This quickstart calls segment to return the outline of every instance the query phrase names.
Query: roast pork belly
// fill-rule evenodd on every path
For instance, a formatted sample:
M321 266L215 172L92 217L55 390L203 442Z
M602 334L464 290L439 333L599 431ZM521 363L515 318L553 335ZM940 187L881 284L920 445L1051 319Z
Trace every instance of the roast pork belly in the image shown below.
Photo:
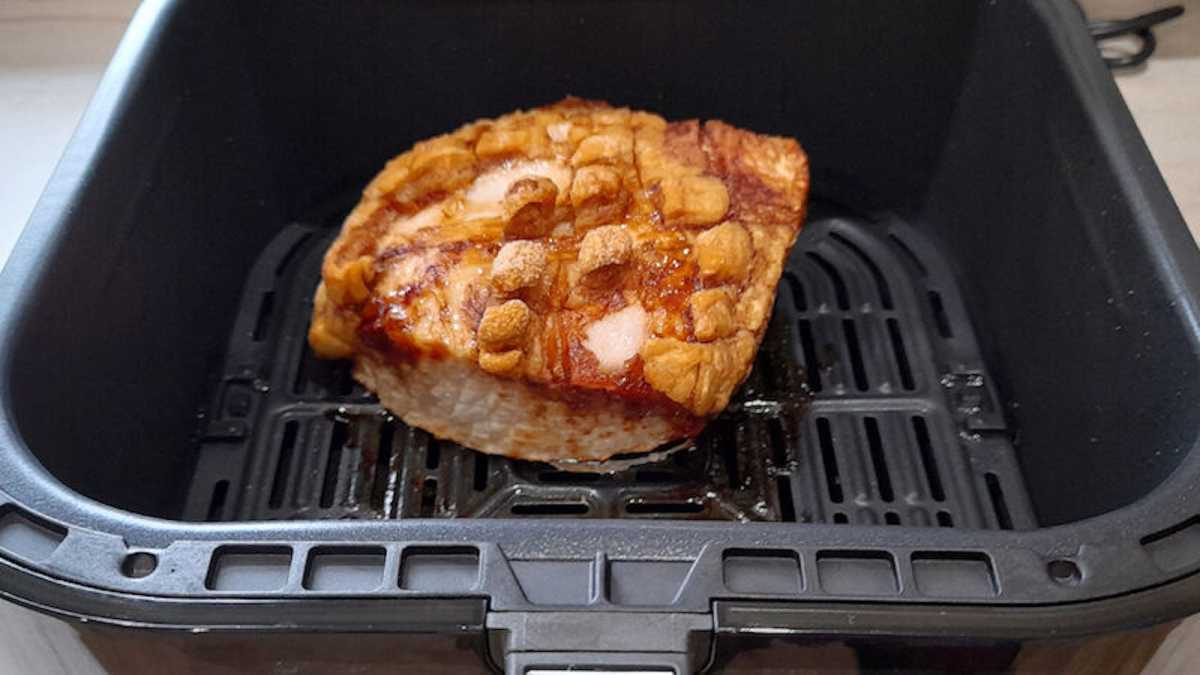
M353 360L355 377L406 423L479 451L539 461L599 461L696 435L723 408L748 373L768 321L784 261L804 219L809 180L807 158L795 140L755 134L718 121L668 122L658 115L569 98L554 105L483 120L418 144L395 158L371 181L324 258L308 340L318 356Z

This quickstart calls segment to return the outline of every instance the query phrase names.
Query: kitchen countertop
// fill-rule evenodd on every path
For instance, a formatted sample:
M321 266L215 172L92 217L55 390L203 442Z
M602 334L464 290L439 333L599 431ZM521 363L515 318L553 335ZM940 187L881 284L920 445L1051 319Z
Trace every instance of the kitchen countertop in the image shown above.
M136 5L136 0L0 0L0 176L0 262L5 261L92 93ZM1186 16L1155 31L1160 44L1154 58L1143 68L1116 76L1120 88L1192 232L1200 240L1200 0L1186 0ZM1165 629L1102 638L1068 650L1037 650L1021 656L1022 672L1047 671L1185 673L1200 659L1200 616L1182 623L1164 638ZM106 673L69 625L0 601L0 673ZM1142 0L1082 0L1090 17L1126 17L1167 3Z

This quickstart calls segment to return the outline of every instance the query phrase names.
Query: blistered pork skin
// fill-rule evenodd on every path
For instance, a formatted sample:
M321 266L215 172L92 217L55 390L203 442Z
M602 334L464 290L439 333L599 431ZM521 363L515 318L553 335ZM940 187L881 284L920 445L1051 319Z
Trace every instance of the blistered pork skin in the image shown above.
M390 161L369 185L325 257L308 340L321 357L354 359L356 377L406 423L483 452L544 461L603 460L618 454L648 451L668 441L694 435L723 408L748 373L767 323L784 261L803 220L809 181L806 157L795 140L752 134L719 121L669 123L656 115L574 98L553 105L469 124L452 133L422 142Z

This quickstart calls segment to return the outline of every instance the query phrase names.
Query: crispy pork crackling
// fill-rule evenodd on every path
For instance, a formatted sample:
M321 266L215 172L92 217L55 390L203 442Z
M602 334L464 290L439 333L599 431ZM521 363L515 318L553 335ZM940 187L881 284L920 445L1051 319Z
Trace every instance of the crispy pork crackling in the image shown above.
M424 141L390 161L370 183L325 257L308 340L320 357L353 359L355 377L406 423L483 452L539 461L601 461L618 454L648 451L668 441L693 436L724 407L748 373L768 321L784 261L803 221L809 184L807 158L795 140L749 133L719 121L668 122L656 115L574 98L556 104L469 124L452 133Z

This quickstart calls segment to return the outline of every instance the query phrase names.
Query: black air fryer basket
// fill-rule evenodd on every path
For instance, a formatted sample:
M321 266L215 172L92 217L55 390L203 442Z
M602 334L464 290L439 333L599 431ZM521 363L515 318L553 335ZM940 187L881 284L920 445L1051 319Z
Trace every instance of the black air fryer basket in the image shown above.
M500 668L612 666L697 670L773 640L930 640L973 644L1093 633L1156 623L1200 609L1200 338L1200 256L1073 4L1065 0L985 2L814 2L737 6L721 3L256 3L174 0L143 5L0 281L0 590L6 598L66 617L159 630L445 633ZM304 338L321 255L364 183L390 155L466 121L552 101L569 93L659 112L669 118L718 118L752 130L798 137L814 165L813 207L782 279L771 326L749 381L693 449L609 475L577 474L478 454L399 423L349 377L345 365L313 359Z

